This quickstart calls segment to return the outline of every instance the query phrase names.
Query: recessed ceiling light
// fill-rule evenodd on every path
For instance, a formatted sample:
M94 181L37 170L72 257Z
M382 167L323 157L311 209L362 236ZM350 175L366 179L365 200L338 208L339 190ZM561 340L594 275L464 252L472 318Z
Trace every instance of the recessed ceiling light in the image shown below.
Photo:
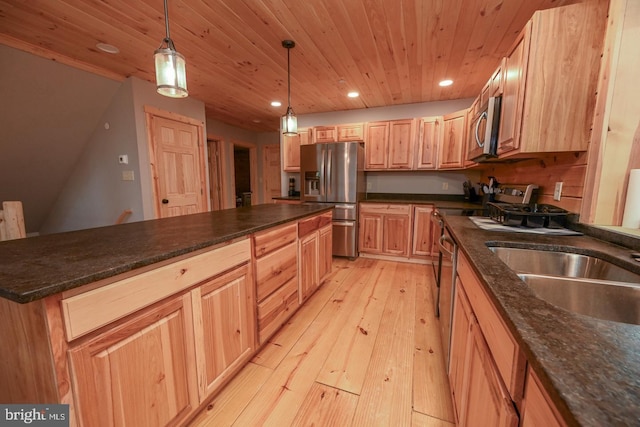
M439 82L439 86L444 87L449 86L453 84L453 81L449 79L447 79Z
M279 107L283 104L279 101L272 101L271 104L271 106L275 107Z
M96 46L98 49L104 52L112 54L116 54L120 52L120 50L115 46L109 44L103 43L97 43Z
M355 91L352 91L348 93L347 96L351 98L357 98L359 95L359 93Z
M261 123L261 120L259 119L253 119L253 122L256 123Z

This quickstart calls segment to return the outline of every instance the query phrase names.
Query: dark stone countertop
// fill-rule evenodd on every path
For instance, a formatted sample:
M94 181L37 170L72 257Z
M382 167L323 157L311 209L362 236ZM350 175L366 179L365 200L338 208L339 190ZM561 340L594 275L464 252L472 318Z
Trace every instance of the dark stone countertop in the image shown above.
M123 224L119 225L0 242L0 296L21 303L25 303L178 256L215 245L284 223L333 209L332 205L313 205L265 204L255 206Z
M640 418L640 326L606 321L572 313L541 300L502 262L487 247L487 241L493 245L534 247L548 244L555 249L587 254L595 254L609 261L620 264L640 273L640 265L631 261L630 253L634 251L587 236L574 236L554 237L529 234L485 231L478 228L467 217L449 216L445 221L460 249L467 257L527 358L561 413L570 425L597 426L624 426L637 425Z

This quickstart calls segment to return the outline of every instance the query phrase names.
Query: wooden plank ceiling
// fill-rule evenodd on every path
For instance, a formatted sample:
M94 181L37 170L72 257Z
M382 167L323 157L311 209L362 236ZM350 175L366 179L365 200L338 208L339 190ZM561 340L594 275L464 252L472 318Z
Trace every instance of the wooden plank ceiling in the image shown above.
M286 50L280 45L283 39L293 39L297 46L291 50L291 78L292 106L297 114L303 114L475 97L534 10L569 4L569 0L168 0L171 36L178 51L186 57L189 94L205 103L207 117L253 131L275 131L287 104L287 71ZM163 0L0 0L0 43L15 47L118 80L132 76L154 82L153 54L165 36ZM100 42L115 45L121 50L117 55L106 54L95 47ZM437 83L446 77L455 81L452 87L442 89ZM345 95L351 90L359 91L360 97L352 100ZM272 100L280 100L283 106L276 108L269 106Z

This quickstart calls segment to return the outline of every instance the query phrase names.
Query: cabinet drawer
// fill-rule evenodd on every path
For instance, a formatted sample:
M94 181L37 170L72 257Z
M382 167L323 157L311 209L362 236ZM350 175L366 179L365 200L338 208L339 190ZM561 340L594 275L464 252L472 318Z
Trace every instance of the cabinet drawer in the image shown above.
M497 367L514 401L518 403L522 401L526 361L515 340L507 328L482 286L478 281L466 258L460 250L458 256L457 272L465 292L468 298Z
M332 214L333 213L329 212L299 221L298 226L298 237L303 237L314 231L319 229L326 225L331 223L332 219Z
M270 294L287 282L297 277L297 244L294 242L257 260L256 265L257 301L261 301Z
M292 279L263 301L258 304L258 326L259 340L260 344L264 343L295 311L298 306L298 284L297 279Z
M61 300L67 338L71 340L130 314L235 266L250 260L250 240L247 239L186 259L77 295Z
M383 214L402 215L409 215L411 206L408 204L396 204L374 203L360 203L360 209L361 213Z
M296 234L297 226L295 222L278 228L262 232L257 233L253 236L254 242L254 252L256 257L258 258L296 241L297 232Z

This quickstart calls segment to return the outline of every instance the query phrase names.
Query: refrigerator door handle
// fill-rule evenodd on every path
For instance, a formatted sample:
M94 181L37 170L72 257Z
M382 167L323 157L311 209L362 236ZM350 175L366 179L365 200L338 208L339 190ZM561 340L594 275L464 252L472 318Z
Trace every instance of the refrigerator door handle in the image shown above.
M325 185L326 177L326 158L325 147L321 147L320 154L320 163L321 161L320 169L320 173L318 185L319 185L319 192L322 197L321 201L326 201L325 197L326 189L326 183Z
M327 200L331 200L329 196L331 196L331 192L332 168L332 151L331 149L327 149L327 164L326 175L325 179L327 192Z

